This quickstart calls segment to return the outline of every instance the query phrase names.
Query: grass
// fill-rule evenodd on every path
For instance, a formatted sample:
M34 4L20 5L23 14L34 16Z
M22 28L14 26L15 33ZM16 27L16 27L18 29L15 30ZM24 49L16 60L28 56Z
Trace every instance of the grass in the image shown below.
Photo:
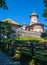
M22 37L18 38L15 38L16 41L31 41L34 42L32 41L36 42L34 41L39 42L47 42L47 39L43 38L39 38L33 37Z

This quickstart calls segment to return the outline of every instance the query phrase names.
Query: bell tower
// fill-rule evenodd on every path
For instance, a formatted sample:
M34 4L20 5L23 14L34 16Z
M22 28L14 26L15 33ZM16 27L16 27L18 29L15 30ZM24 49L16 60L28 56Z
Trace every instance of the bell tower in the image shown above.
M37 23L38 23L38 17L37 12L36 14L34 10L30 16L30 25Z

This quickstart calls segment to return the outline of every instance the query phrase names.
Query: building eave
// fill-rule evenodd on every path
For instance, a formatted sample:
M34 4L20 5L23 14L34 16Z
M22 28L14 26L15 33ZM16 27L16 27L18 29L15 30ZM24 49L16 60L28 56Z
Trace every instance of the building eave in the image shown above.
M43 26L44 28L44 24L39 23L35 23L29 26L31 26L32 27L38 25Z

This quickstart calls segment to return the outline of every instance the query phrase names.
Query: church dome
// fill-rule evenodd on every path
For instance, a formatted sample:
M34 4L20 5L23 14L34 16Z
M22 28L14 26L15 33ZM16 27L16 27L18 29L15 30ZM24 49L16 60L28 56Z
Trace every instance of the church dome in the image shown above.
M34 12L30 15L36 15L38 14Z
M31 15L30 14L30 18L32 16L37 16L38 17L37 13L34 11L33 11Z

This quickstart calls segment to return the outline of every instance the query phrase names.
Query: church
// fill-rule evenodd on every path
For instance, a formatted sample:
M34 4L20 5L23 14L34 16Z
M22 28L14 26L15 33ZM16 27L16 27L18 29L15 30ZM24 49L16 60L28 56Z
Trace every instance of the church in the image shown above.
M12 30L15 31L11 33L10 37L14 37L18 36L27 37L25 36L29 37L27 36L32 37L41 37L41 35L44 31L44 24L39 23L38 20L38 16L36 12L35 14L34 10L30 16L30 24L29 25L25 24L20 25L16 22L12 20L9 18L5 20L2 20L2 23L8 22L9 23L12 25Z
M30 25L26 26L26 24L23 24L23 29L25 30L32 31L36 32L34 31L39 32L44 32L44 25L38 22L38 16L36 12L35 14L34 10L30 16Z

